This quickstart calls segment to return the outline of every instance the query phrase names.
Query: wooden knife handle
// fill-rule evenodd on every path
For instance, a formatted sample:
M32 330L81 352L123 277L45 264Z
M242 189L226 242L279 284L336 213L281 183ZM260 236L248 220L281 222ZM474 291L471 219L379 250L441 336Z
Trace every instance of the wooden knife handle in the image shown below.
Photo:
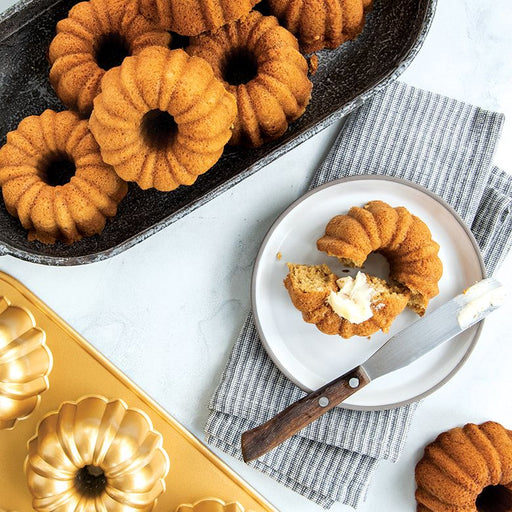
M292 404L265 423L253 429L244 432L241 437L241 447L244 461L248 462L261 456L276 447L280 444L369 383L370 379L363 367L359 366Z

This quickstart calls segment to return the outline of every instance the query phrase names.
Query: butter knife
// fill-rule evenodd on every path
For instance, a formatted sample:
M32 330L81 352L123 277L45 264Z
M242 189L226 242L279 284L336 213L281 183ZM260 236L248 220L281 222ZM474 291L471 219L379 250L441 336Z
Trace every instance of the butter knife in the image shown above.
M501 305L505 299L505 289L496 279L488 278L475 284L431 313L418 320L392 337L364 362L358 366L294 403L265 423L242 434L241 443L243 458L246 462L256 459L274 448L375 379L406 366L425 354L478 322Z

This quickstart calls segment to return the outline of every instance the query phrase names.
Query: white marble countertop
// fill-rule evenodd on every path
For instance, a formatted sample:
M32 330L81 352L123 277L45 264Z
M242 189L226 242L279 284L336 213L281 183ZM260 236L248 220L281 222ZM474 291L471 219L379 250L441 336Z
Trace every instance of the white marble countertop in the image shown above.
M18 278L199 438L204 440L203 427L208 413L207 402L217 383L238 332L250 307L250 281L252 268L261 240L277 216L306 189L311 176L337 133L338 125L333 125L214 200L131 249L107 261L80 267L60 268L35 265L9 257L0 258L0 269ZM509 116L498 149L495 162L508 172L512 172L512 32L510 28L512 9L508 1L452 0L439 2L431 30L419 55L401 78L405 82L505 113ZM476 422L492 419L512 428L512 408L510 400L512 345L510 339L512 317L510 304L489 318L475 352L456 376L420 406L415 416L404 453L397 464L382 462L373 479L367 501L358 509L362 512L415 510L414 491L414 467L425 445L440 432L469 421ZM255 470L217 450L218 454L281 511L318 511L322 509ZM512 255L496 275L512 289ZM352 509L338 504L331 510L339 512ZM0 0L0 10L12 4L11 0Z

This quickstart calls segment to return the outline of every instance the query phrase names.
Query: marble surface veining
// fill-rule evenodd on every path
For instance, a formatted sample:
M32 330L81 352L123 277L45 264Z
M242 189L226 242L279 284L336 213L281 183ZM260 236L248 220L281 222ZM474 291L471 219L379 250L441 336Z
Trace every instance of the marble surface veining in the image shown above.
M312 174L336 136L340 124L335 124L214 200L140 244L110 260L85 266L65 268L39 266L7 257L0 258L0 269L21 280L158 402L201 439L207 414L207 402L217 383L229 353L250 306L250 279L255 256L265 233L277 216L306 189ZM478 0L439 0L432 28L420 53L401 79L407 83L503 112L508 116L498 149L495 162L508 172L512 172L512 32L509 27L512 7L508 1L482 2ZM414 467L424 448L439 432L469 421L477 422L492 419L512 428L512 410L509 399L512 319L510 304L489 318L475 352L457 375L419 407L412 425L405 451L397 464L382 462L372 481L367 501L359 508L360 512L414 512ZM255 470L217 451L221 457L283 512L318 511L322 509ZM512 255L497 274L507 287L512 287ZM338 503L331 510L338 512L352 510ZM10 0L0 0L0 10L12 5Z

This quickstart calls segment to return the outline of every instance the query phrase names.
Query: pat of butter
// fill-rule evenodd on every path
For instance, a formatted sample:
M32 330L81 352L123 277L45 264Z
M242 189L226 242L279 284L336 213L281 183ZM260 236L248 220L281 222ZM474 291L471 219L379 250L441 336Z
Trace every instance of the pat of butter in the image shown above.
M482 286L480 282L466 291L465 295L471 299L459 312L457 318L460 328L465 329L480 320L490 308L501 306L505 302L506 296L506 292L504 287L500 287L483 293L482 295L478 295Z
M336 314L352 323L357 324L364 322L373 316L373 312L371 308L371 300L374 294L374 289L369 286L364 273L358 272L355 278L349 277L341 278L337 280L337 285L341 289L337 292L332 291L326 300Z

